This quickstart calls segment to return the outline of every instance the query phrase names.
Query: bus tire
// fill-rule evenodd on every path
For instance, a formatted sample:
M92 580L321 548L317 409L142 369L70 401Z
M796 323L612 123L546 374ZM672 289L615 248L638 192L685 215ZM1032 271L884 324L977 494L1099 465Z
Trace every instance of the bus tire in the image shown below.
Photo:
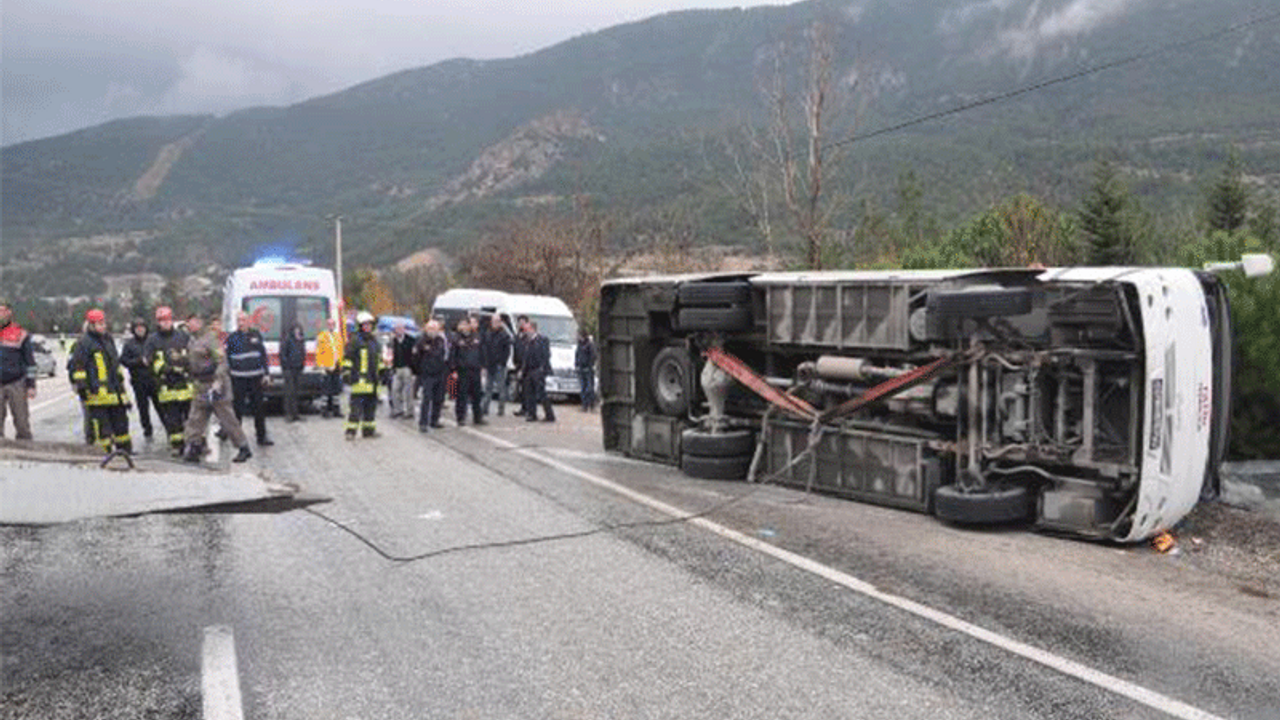
M681 436L681 449L683 453L705 457L734 457L753 454L755 450L755 433L748 429L737 429L720 432L707 432L696 429L685 429Z
M732 305L734 306L709 308L701 307L683 308L678 311L676 321L677 331L710 331L733 332L750 330L754 325L750 308L744 305Z
M690 477L701 479L724 480L744 480L749 472L752 459L752 455L746 455L722 457L712 457L690 454L686 452L681 455L681 470Z
M1031 518L1033 509L1033 497L1026 487L1017 485L994 488L973 492L966 492L956 485L945 485L935 491L933 509L938 519L959 524L1000 524L1026 521Z
M660 351L654 358L651 368L652 395L657 409L664 415L680 417L688 413L691 401L693 373L692 361L687 350L680 346L669 346Z
M751 299L751 284L745 281L731 281L727 282L689 282L680 285L677 290L678 303L685 307L713 307L731 305L748 304Z

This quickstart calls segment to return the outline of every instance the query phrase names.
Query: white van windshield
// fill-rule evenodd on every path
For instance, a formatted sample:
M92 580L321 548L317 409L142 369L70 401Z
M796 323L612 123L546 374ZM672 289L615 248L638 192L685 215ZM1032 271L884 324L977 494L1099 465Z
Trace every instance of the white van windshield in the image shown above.
M539 332L545 336L553 343L573 345L577 343L578 327L576 321L570 317L530 315L530 319L537 323Z

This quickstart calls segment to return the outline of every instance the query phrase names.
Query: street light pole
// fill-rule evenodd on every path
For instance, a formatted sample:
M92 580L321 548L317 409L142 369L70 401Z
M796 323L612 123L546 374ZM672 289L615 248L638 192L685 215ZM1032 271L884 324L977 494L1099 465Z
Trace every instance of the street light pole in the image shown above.
M335 265L337 294L340 304L344 303L342 257L343 259L342 244L342 215L334 215L335 231Z

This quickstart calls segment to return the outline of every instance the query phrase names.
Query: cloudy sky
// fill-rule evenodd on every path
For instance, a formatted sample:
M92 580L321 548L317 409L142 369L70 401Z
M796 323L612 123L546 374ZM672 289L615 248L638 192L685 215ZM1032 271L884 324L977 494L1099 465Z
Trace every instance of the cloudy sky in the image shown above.
M290 103L397 71L455 57L502 58L527 53L577 35L673 10L783 4L785 0L548 0L524 3L503 0L101 0L1 0L0 7L3 126L0 143L4 145L66 132L116 118L144 114L221 113L253 105Z

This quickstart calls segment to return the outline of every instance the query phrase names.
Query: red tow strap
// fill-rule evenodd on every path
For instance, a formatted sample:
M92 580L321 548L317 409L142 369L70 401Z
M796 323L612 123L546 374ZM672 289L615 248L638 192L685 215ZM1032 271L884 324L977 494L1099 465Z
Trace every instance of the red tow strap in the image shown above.
M911 387L930 378L942 370L958 361L960 356L947 356L876 385L862 394L824 412L820 412L803 399L781 391L770 385L759 375L739 359L720 348L712 347L704 351L705 357L765 400L783 411L807 421L830 422L849 414L870 403Z

